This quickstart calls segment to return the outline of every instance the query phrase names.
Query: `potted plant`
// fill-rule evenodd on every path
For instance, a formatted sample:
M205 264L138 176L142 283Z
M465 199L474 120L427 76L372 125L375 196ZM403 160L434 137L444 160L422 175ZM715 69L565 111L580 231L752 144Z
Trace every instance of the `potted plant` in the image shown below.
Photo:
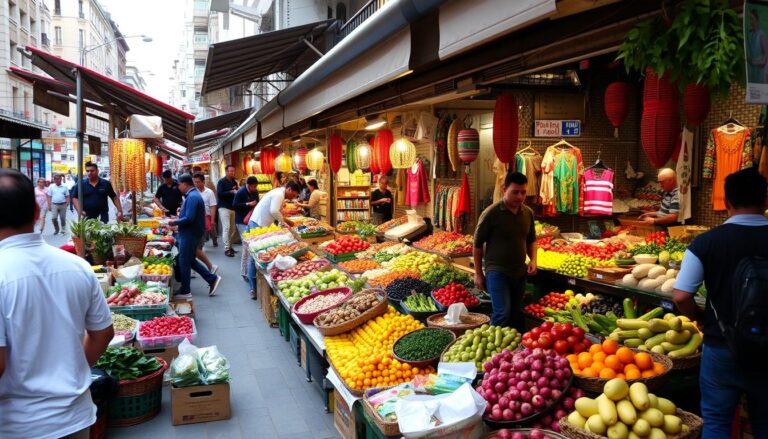
M115 239L115 244L119 245L123 245L127 253L131 255L139 258L143 257L145 245L146 245L146 235L139 226L126 222L120 222L113 226L113 230Z
M78 256L85 257L86 253L86 250L90 250L92 246L92 236L95 230L99 229L101 224L99 220L84 218L83 219L72 221L70 225L71 236Z
M92 231L91 237L93 246L91 252L94 264L98 265L102 264L107 260L111 259L112 253L112 247L115 241L114 231L109 227L103 227L99 224L98 228Z

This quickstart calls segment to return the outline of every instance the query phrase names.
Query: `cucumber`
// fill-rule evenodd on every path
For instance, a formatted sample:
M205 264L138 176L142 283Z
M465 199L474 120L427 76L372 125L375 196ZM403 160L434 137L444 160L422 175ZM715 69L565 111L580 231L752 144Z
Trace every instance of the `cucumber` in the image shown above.
M626 340L634 338L640 338L639 334L637 330L626 330L617 333L618 338L623 341Z
M655 332L650 329L646 328L640 328L638 331L639 337L644 340L645 340L654 336Z
M649 348L649 349L666 341L666 333L660 333L646 340L644 344Z
M697 332L691 335L690 339L683 348L670 352L667 355L671 358L680 358L692 355L700 346L702 342L702 336Z
M648 322L643 320L637 319L617 319L617 326L625 330L637 330L643 328L648 328Z
M686 346L684 345L686 344L673 344L665 341L660 344L660 345L665 351L666 352L670 352L681 349Z
M639 338L631 338L623 341L623 344L627 347L633 348L637 348L641 345L643 344L643 340Z
M623 301L623 308L625 317L629 319L633 319L637 317L637 314L633 303L631 299L627 297Z
M662 307L657 307L646 313L640 316L639 319L647 321L653 318L656 318L663 315L664 311Z
M690 331L686 330L680 331L670 330L665 333L665 338L667 342L674 344L683 344L687 343L690 339L691 335Z
M672 329L669 322L665 320L655 318L649 320L648 325L649 329L655 333L662 333Z

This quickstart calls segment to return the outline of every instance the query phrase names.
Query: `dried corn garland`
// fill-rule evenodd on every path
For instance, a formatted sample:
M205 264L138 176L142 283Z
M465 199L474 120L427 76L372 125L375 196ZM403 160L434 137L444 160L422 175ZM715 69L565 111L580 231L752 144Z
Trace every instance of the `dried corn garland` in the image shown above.
M455 172L461 169L462 163L459 156L458 149L458 134L462 127L462 123L457 117L451 124L448 131L447 142L448 157L453 171Z
M143 192L147 189L146 176L145 146L143 141L135 139L114 139L111 145L110 158L111 174L114 178L118 178L120 185L129 191L136 191Z

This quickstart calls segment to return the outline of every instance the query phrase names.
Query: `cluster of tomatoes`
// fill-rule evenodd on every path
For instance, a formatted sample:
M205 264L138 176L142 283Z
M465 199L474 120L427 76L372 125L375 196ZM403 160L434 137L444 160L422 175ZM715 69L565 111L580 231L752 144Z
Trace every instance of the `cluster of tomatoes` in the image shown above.
M186 316L182 317L165 316L155 318L146 322L142 322L139 328L139 335L142 337L154 337L174 335L179 335L192 334L194 331L192 319Z
M546 237L538 240L538 247L544 250L570 254L581 255L600 260L607 260L612 259L615 252L626 249L625 245L620 243L616 244L609 243L604 245L597 245L581 242L573 244L569 244L562 240L554 240L550 237Z
M577 354L588 350L591 345L591 341L585 337L585 331L581 328L568 323L555 323L546 321L539 326L524 334L522 338L522 343L526 348L533 349L537 348L548 349L554 349L559 355Z
M462 285L457 283L451 283L433 292L435 299L442 305L446 307L459 302L464 303L467 308L473 307L479 304L479 300Z
M645 243L654 243L660 246L664 246L668 238L667 232L663 231L654 232L645 237Z
M333 240L323 247L325 251L333 255L343 254L356 252L368 249L370 246L369 242L364 241L358 237L353 236L351 237L344 237Z
M536 303L532 303L525 306L523 310L525 313L535 317L541 318L545 318L545 307Z

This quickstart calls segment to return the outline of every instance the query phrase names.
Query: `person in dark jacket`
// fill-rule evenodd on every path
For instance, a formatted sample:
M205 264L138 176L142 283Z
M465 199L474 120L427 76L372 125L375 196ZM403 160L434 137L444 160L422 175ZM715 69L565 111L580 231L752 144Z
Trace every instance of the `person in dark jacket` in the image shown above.
M175 216L177 213L182 201L182 195L177 182L173 180L171 170L166 170L162 173L163 183L157 189L154 200L155 204L163 211L165 215L171 216Z
M258 181L255 176L249 176L246 180L246 186L239 188L235 196L233 203L235 214L235 222L237 230L244 244L246 240L242 238L242 234L249 230L249 226L245 224L245 219L259 201L258 186ZM247 279L249 255L248 249L244 247L241 259L241 275L244 280Z
M192 298L190 286L191 270L193 269L202 276L209 285L209 296L214 296L222 277L211 273L206 266L196 259L196 251L200 240L204 238L205 224L205 207L204 202L200 194L194 186L192 178L189 174L182 174L179 178L179 188L185 196L178 218L169 222L169 224L178 226L178 245L179 251L176 275L176 279L181 282L181 287L173 296L177 298Z
M237 180L235 178L235 173L236 169L234 165L228 165L226 168L226 176L220 179L217 184L218 213L222 224L222 234L226 256L233 257L236 252L232 247L232 242L237 232L235 224L233 201L238 188Z

